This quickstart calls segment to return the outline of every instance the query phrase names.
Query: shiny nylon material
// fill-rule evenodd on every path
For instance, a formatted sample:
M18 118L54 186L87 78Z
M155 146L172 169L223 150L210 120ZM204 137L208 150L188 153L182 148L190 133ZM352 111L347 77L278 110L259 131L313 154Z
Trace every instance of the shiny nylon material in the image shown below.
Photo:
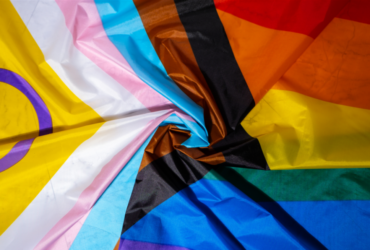
M0 249L116 249L184 250L190 249L369 249L370 157L369 83L370 3L366 0L203 0L74 0L3 0L0 7Z

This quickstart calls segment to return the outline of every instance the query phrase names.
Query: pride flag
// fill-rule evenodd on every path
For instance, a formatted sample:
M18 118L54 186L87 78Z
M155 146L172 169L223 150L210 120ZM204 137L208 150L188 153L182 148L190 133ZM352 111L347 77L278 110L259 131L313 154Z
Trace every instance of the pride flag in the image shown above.
M157 250L220 249L370 249L370 1L364 0L1 0L0 8L0 249L114 250L139 249Z

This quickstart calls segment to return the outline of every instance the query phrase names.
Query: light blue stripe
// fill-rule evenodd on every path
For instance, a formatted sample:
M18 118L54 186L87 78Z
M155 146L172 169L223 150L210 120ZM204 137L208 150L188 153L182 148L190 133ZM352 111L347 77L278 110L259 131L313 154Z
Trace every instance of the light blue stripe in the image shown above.
M146 32L138 12L132 0L116 1L118 0L95 0L96 5L102 21L105 30L109 38L125 58L139 77L147 84L165 97L193 118L201 127L196 129L192 125L188 126L192 131L192 137L196 136L197 138L193 138L183 145L191 147L205 147L209 145L207 138L208 134L204 124L203 109L189 98L173 81L168 75L155 50Z
M81 228L70 249L73 250L87 249L91 250L100 249L113 249L121 234L124 218L128 204L145 149L155 132L155 130L140 148L102 195L92 209L89 215ZM175 124L178 128L189 131L188 124L193 122L185 120L187 124L174 113L161 123L160 126L164 126L170 124Z
M201 134L203 129L196 123L188 120L187 119L179 118L176 114L172 114L171 116L167 118L164 122L162 122L161 126L166 126L164 125L172 124L176 125L179 129L185 130L190 132L192 136L189 139L181 144L189 148L205 147L204 141L198 136L197 135Z
M95 204L75 239L70 249L71 250L77 250L86 249L90 250L113 249L115 246L121 234L124 218L128 204L133 188L139 167L146 147L155 132L152 133L152 134L145 142L121 171Z

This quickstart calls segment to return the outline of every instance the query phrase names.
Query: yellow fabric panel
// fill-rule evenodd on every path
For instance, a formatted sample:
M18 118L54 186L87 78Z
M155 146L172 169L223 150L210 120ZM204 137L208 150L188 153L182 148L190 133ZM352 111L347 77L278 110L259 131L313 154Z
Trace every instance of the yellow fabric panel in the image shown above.
M17 89L10 85L0 81L0 148L2 143L2 139L7 138L12 138L15 140L21 140L38 136L39 132L39 128L38 119L36 112L32 104L24 94ZM3 156L0 153L0 160Z
M33 143L29 151L23 159L15 165L5 171L0 173L0 226L0 236L32 201L64 163L80 144L89 138L100 128L103 123L99 123L48 135L37 137ZM10 144L7 148L11 148ZM0 150L0 155L3 154Z
M272 170L283 169L334 168L355 168L368 167L370 163L370 110L346 106L323 101L290 91L271 89L243 121L242 125L249 135L258 138L269 166Z
M10 1L5 0L1 2L0 15L0 67L17 73L27 81L44 101L50 112L53 125L53 134L38 137L38 123L36 114L30 102L19 91L5 83L0 82L0 113L1 117L0 152L1 158L8 153L18 140L36 137L29 151L22 160L10 168L0 173L0 236L30 203L80 144L89 138L97 131L104 121L95 111L83 102L63 83L59 77L45 61L44 56Z
M314 39L306 35L293 32L272 29L261 26L245 20L223 11L217 10L219 17L222 22L237 62L252 94L256 104L276 82L289 68L295 61L305 50Z
M61 81L59 77L46 62L41 51L11 3L7 0L1 2L0 15L0 25L1 29L0 44L0 68L8 69L22 76L35 90L40 96L48 108L51 114L54 132L63 130L91 123L104 121L95 111L75 96L73 92ZM11 128L15 130L10 134L19 134L21 128L16 126ZM21 132L33 132L33 127L26 131ZM14 141L13 137L5 142ZM3 94L8 95L8 93Z
M10 151L17 142L11 142L13 143L1 144L0 142L0 159L4 157L7 153L8 155L8 151L9 153Z

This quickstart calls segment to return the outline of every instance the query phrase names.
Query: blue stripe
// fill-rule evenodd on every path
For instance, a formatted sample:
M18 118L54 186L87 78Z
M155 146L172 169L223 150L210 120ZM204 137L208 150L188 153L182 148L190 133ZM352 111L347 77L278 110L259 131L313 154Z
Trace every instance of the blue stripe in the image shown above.
M205 147L209 145L207 138L208 134L204 124L203 109L189 98L173 81L168 75L155 50L146 32L138 12L132 0L116 1L118 0L95 0L96 5L102 21L105 30L109 38L125 58L139 77L147 84L165 97L192 117L201 127L192 131L192 136L200 137L185 144L186 146L195 147Z
M294 220L302 226L325 246L329 249L351 249L355 250L360 249L370 249L370 215L369 211L370 205L370 201L366 200L353 200L351 201L322 201L276 202L262 202L258 203L276 217L280 218L286 216L283 213L289 214ZM278 204L282 209L277 208Z
M176 194L155 208L123 234L120 238L131 240L178 246L193 249L282 249L325 249L321 244L312 240L312 236L308 235L299 238L281 224L268 212L234 186L228 182L203 179Z
M369 249L370 243L370 215L368 211L370 206L370 200L319 201L260 202L256 203L227 181L221 181L203 179L181 191L154 209L120 237L124 239L179 246L194 249L321 249Z

